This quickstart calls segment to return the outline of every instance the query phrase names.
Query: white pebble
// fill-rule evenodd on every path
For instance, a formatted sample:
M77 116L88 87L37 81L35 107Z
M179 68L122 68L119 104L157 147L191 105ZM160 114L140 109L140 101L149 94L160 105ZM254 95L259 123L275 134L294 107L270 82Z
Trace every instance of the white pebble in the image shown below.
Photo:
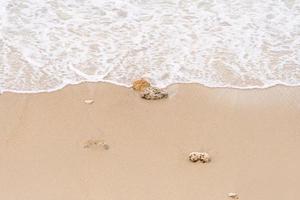
M238 199L238 194L236 193L228 193L228 197L235 199Z
M84 101L86 104L90 104L94 103L94 100L90 99L88 99Z

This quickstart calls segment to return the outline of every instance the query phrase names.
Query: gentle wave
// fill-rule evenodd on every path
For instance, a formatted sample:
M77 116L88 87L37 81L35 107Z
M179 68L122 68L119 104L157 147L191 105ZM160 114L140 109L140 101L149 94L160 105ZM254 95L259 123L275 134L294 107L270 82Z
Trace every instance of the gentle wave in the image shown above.
M294 86L300 85L300 0L162 0L39 0L0 0L0 91L27 92L31 93L57 90L69 84L76 84L82 82L109 82L130 87L133 80L143 77L150 79L154 86L164 87L174 83L200 83L210 87L228 87L245 89L250 88L264 88L279 84Z

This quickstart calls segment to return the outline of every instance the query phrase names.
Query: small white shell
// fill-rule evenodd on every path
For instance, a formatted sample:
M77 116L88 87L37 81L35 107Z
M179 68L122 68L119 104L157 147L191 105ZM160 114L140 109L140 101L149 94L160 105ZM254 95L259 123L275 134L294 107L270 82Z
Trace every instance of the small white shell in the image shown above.
M94 100L90 99L88 99L84 101L86 104L90 104L94 103Z
M238 199L238 194L236 193L228 193L228 197L235 199Z

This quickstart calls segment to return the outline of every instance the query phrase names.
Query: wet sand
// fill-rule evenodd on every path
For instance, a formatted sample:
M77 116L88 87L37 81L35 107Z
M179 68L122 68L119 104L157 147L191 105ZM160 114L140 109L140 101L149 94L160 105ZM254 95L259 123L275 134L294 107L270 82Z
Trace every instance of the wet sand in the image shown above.
M35 94L21 94L5 93L0 96L0 199L11 200L59 200L63 199L82 200L129 200L157 200L161 199L180 200L184 199L193 200L215 200L228 199L227 194L231 192L238 193L239 199L246 200L262 199L267 200L291 200L300 199L300 87L289 87L277 86L269 89L251 90L243 90L205 87L195 84L180 84L169 87L170 97L164 100L152 101L143 100L131 89L104 83L87 83L70 86L56 92ZM212 159L210 163L193 163L188 160L188 154L193 151L207 151ZM86 148L88 140L97 140L101 144L93 148ZM86 99L95 101L89 104L85 103Z

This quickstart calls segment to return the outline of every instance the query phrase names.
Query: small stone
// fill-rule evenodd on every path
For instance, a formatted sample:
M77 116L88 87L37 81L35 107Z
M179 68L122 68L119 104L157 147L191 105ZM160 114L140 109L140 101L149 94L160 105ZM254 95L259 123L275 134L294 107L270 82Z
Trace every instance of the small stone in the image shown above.
M143 79L139 79L141 80L137 80L133 82L133 84L132 88L137 91L143 91L147 88L150 87L150 83L147 81Z
M110 148L109 145L104 142L105 141L95 139L91 139L87 141L86 141L84 145L84 148L95 149L103 148L104 150L108 150Z
M203 163L206 163L210 161L210 155L209 157L208 153L204 152L191 152L189 155L189 159L191 162L195 162L199 161Z
M189 154L189 159L191 162L195 162L199 161L200 156L199 153L200 152L193 152Z
M165 90L154 87L151 87L151 86L147 88L141 93L141 98L143 98L149 100L156 100L160 99L169 97L168 96L168 94Z
M210 157L208 153L204 152L200 153L199 154L199 161L203 162L201 163L206 163L210 162Z
M228 193L228 197L235 199L239 199L238 196L238 194L236 193Z
M101 141L97 140L89 139L91 140L86 141L85 146L84 144L84 148L91 148L95 147L99 145L100 142L101 144Z
M90 99L88 99L84 101L86 104L90 104L94 103L94 100Z

